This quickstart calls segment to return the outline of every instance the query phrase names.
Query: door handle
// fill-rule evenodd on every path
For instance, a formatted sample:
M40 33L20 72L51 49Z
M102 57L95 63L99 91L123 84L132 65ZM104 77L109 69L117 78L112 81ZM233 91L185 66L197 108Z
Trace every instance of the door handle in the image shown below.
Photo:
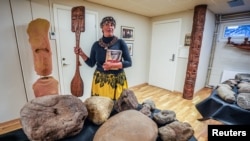
M63 63L63 66L66 66L70 64Z
M66 66L70 64L66 63L64 62L66 62L66 58L62 58L63 64L61 65Z
M172 59L171 57L170 61L174 61L175 59L175 54L172 54Z

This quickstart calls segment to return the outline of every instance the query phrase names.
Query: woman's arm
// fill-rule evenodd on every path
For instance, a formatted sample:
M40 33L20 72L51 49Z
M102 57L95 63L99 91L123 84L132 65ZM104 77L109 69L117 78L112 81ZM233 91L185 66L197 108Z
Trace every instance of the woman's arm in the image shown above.
M120 43L122 51L122 60L123 58L122 63L122 67L125 68L133 66L132 65L132 60L130 55L129 50L127 46L127 45L124 40L120 39L120 42L122 43Z

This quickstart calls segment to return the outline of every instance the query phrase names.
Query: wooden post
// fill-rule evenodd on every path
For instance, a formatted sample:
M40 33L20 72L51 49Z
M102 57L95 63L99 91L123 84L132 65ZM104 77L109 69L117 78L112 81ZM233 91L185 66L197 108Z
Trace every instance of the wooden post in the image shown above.
M196 79L198 66L199 62L200 51L202 43L203 31L204 31L205 19L206 15L207 5L198 5L197 7L196 5L194 11L193 24L191 36L191 42L189 51L189 55L187 68L185 82L183 96L183 98L190 100L193 99L193 96Z

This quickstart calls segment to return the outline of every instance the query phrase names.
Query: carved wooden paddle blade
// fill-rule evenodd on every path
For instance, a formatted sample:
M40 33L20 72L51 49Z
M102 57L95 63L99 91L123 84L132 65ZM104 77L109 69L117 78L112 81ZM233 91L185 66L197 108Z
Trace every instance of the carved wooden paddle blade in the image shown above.
M85 7L83 6L76 6L78 7L73 7L71 11L71 31L74 32L81 31L79 32L84 32L85 30Z
M84 84L82 79L80 75L80 73L76 73L71 82L71 91L72 95L77 96L75 97L79 97L83 96L84 88Z

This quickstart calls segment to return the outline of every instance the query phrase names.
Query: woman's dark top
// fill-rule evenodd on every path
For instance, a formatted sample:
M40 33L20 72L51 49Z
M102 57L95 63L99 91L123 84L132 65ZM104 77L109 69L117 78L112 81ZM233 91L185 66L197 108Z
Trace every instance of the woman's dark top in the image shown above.
M88 66L92 67L96 65L95 64L97 65L96 70L107 73L117 74L123 71L123 69L128 67L132 66L132 62L127 45L122 39L118 39L118 38L114 36L112 37L107 37L109 38L103 37L98 41L97 41L93 44L91 49L90 56L85 62ZM105 62L107 49L117 50L121 50L122 52L122 57L121 61L123 66L124 67L121 69L116 70L112 70L104 71L104 70L102 66L104 62ZM103 46L103 44L100 44L100 41L106 45L106 47ZM112 43L110 42L115 41ZM110 45L108 44L111 43Z

